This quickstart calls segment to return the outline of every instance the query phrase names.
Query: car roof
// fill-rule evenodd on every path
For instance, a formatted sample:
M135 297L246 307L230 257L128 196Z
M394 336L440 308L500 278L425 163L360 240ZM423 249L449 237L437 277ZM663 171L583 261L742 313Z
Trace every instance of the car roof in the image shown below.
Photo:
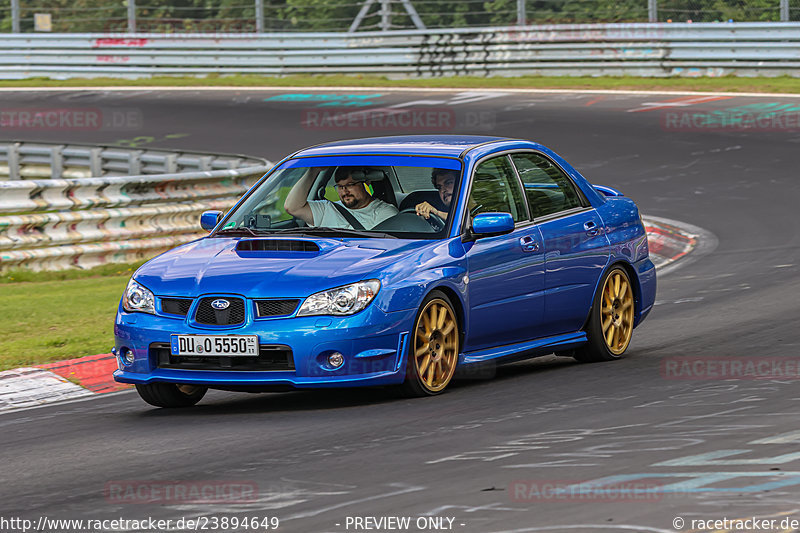
M416 155L454 157L459 157L463 152L484 144L510 140L508 138L492 136L462 135L406 135L399 136L375 137L331 142L310 147L297 152L291 157L302 157L336 155L369 154L402 155Z

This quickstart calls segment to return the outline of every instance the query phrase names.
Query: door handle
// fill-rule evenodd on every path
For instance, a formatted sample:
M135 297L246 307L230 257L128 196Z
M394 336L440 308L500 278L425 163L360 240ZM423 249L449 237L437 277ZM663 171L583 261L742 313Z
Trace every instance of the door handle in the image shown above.
M595 236L601 233L601 231L593 221L587 221L584 225L584 229L586 230L587 234L591 236Z
M539 250L539 245L537 241L533 238L529 236L526 236L519 239L519 241L522 247L523 251L528 252L534 252Z

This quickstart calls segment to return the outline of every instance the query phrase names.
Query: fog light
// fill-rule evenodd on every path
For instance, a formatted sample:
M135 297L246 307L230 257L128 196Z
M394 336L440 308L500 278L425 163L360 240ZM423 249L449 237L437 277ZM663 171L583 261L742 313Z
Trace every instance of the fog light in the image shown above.
M342 354L338 352L334 352L328 356L328 363L331 367L336 368L342 366L344 362L344 358Z
M134 352L131 350L127 348L122 348L120 351L121 359L122 357L123 362L129 365L133 363L134 361Z

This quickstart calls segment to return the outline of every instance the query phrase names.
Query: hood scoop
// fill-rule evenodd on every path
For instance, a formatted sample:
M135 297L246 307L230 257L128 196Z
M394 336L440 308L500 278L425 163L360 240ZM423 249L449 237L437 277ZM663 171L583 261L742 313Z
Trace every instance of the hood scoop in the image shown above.
M308 252L317 253L321 251L319 245L312 241L306 240L281 239L242 239L237 243L236 252L287 252L291 253L298 252Z

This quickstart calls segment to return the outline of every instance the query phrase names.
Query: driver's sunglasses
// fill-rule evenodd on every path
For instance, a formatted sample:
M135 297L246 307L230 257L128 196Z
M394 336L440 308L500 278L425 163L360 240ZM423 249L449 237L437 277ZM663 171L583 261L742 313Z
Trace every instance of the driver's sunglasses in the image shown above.
M340 190L347 189L352 190L356 189L359 186L363 186L363 182L352 182L350 183L346 183L338 184L340 183L335 184L335 189Z

